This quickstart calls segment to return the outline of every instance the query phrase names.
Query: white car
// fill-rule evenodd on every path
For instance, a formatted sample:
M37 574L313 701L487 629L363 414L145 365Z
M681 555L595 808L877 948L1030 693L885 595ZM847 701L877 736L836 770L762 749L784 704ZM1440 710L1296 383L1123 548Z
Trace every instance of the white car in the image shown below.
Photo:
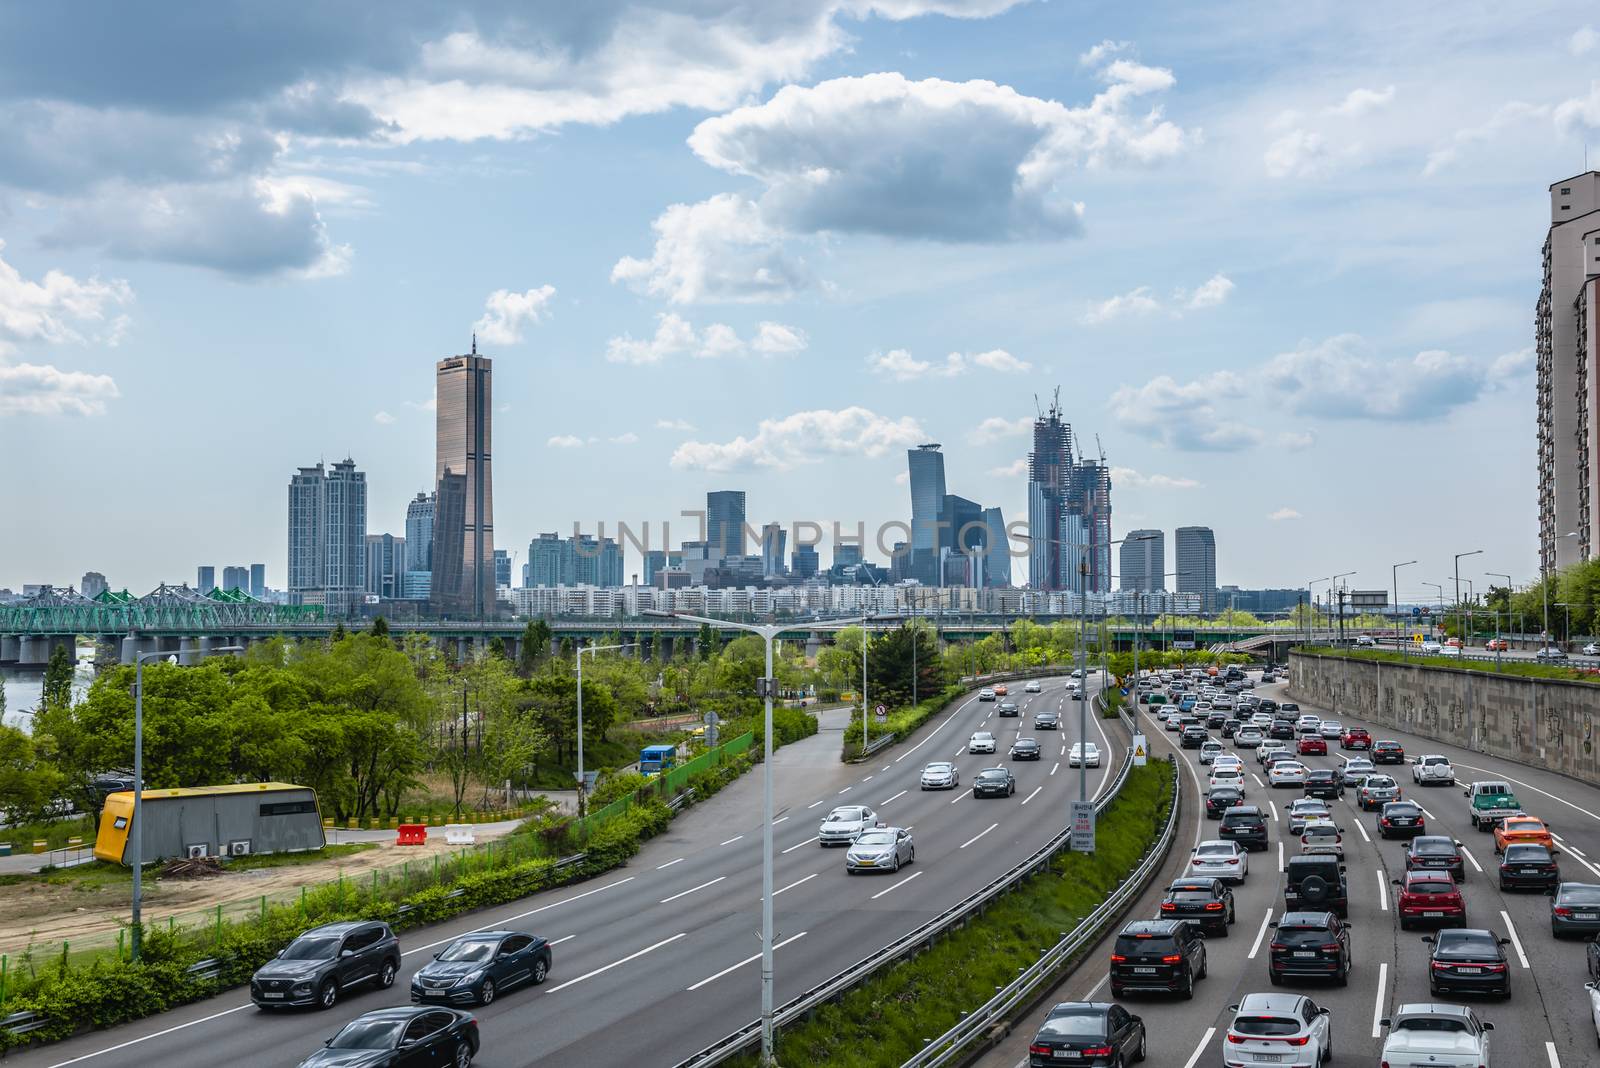
M1375 766L1370 760L1363 758L1347 760L1344 765L1342 775L1342 780L1345 786L1359 788L1365 781L1368 776L1376 774Z
M955 765L947 761L938 761L927 764L921 777L920 784L922 790L943 789L953 789L959 786L959 771Z
M1343 860L1342 831L1331 819L1308 819L1302 829L1300 837L1300 851L1302 855L1331 854Z
M1037 680L1030 680L1025 683L1024 688L1024 693L1040 693L1042 689L1041 683Z
M1302 714L1296 722L1297 732L1305 730L1309 728L1320 733L1321 719L1317 715L1311 714Z
M1322 720L1320 723L1320 732L1322 737L1329 740L1335 740L1340 739L1344 731L1342 723L1336 720Z
M1425 655L1434 655L1439 653L1442 647L1440 643L1436 641L1426 641L1420 644L1420 652Z
M1245 783L1243 769L1238 767L1227 766L1220 768L1214 767L1208 781L1208 791L1220 786L1224 786L1239 790L1242 796L1245 792Z
M1593 656L1600 655L1600 644L1592 642L1585 645L1582 650L1582 654L1588 656Z
M983 688L977 697L980 702L992 702L997 700L996 692L990 688Z
M1237 842L1220 840L1208 840L1202 842L1192 850L1185 877L1212 877L1240 884L1245 880L1248 870L1248 854Z
M1286 743L1274 740L1263 740L1256 749L1256 758L1259 764L1264 767L1269 765L1272 759L1279 754L1284 754L1288 752L1288 747Z
M1264 729L1270 727L1274 718L1272 713L1263 711L1252 712L1250 719L1250 723Z
M1304 996L1286 993L1251 993L1229 1008L1237 1014L1222 1038L1221 1049L1225 1068L1256 1068L1262 1064L1298 1068L1316 1068L1332 1055L1331 1017L1328 1010L1320 1007Z
M1413 1003L1400 1005L1394 1015L1380 1020L1380 1026L1390 1029L1381 1053L1382 1063L1394 1065L1425 1065L1429 1068L1476 1068L1491 1065L1489 1032L1494 1030L1494 1024L1480 1020L1472 1009L1465 1006L1437 1003Z
M974 732L967 746L968 753L996 753L996 740L992 733L985 731Z
M1101 766L1101 754L1096 744L1091 742L1080 742L1073 744L1069 752L1068 761L1069 767L1077 767L1084 762L1086 767L1097 768Z
M1214 758L1212 762L1213 771L1223 768L1234 768L1242 775L1244 770L1243 761L1237 755L1229 753L1221 753Z
M1262 744L1263 734L1259 726L1241 726L1235 733L1233 741L1236 747L1241 749L1254 748Z
M1463 651L1460 646L1448 645L1443 645L1430 655L1445 657L1459 657L1463 655Z
M1220 742L1208 741L1201 744L1199 756L1199 763L1204 766L1213 764L1216 758L1224 753L1223 747Z
M1270 766L1268 778L1270 787L1275 788L1304 786L1309 769L1304 764L1293 760L1278 760Z
M877 818L873 810L865 806L855 805L837 806L822 819L818 834L819 845L823 847L838 845L849 845L862 831L874 826Z
M1303 832L1305 825L1315 819L1331 820L1331 811L1326 801L1314 798L1300 798L1291 802L1287 809L1289 835L1298 836Z
M1375 648L1377 644L1376 640L1370 635L1358 635L1355 640L1356 647L1365 648Z
M1425 754L1416 758L1411 770L1414 783L1420 785L1440 784L1451 785L1455 783L1454 770L1447 757L1439 754Z

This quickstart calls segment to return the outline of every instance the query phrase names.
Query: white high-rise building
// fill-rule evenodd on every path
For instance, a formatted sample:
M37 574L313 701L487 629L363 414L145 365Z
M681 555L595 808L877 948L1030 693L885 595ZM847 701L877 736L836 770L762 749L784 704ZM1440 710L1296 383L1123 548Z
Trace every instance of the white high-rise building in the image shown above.
M299 469L289 485L288 510L288 591L291 604L322 604L329 615L347 615L364 595L366 564L366 475L356 469L352 458L325 468L322 464Z

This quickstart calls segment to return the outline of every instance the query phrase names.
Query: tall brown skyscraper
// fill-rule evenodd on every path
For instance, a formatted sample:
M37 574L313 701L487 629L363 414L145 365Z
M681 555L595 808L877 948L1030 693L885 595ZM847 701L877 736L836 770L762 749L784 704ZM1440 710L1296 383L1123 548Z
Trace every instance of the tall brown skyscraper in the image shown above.
M436 482L437 500L433 538L431 600L435 613L456 618L486 618L494 612L495 584L491 459L492 421L491 359L477 355L475 337L470 354L441 359L436 367Z

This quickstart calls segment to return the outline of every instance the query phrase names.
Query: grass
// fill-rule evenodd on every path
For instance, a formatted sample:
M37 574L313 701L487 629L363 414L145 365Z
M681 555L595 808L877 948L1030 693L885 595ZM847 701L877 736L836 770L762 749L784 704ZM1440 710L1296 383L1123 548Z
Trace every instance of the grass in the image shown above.
M1310 655L1359 660L1368 660L1454 670L1600 684L1600 671L1588 669L1507 659L1502 661L1498 667L1491 661L1462 660L1452 657L1405 655L1385 650L1361 650L1325 647L1307 646L1296 648L1296 652Z
M80 890L89 891L111 885L126 886L130 879L129 868L121 864L96 860L88 863L66 867L48 867L36 872L0 874L0 886L24 886L38 884L53 886L70 886ZM301 865L339 858L377 848L375 843L346 843L326 846L318 850L289 853L267 854L227 859L223 871L230 872ZM147 869L143 881L148 885L159 882L157 866Z
M86 845L92 845L97 831L95 819L91 814L54 821L22 824L0 830L0 841L11 842L15 854L30 853L35 840L47 840L49 849L66 848L69 837L81 837Z

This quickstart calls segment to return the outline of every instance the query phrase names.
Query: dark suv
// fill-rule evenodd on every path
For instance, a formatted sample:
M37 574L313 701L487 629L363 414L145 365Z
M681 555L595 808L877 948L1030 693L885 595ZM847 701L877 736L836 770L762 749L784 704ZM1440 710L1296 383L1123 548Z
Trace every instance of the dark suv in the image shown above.
M1341 917L1348 917L1348 892L1344 868L1338 857L1328 854L1314 854L1291 857L1285 867L1285 891L1286 911L1316 911L1331 910Z
M1338 985L1347 986L1351 963L1349 928L1335 913L1324 911L1289 911L1278 921L1269 925L1276 929L1268 953L1269 978L1273 985L1280 985L1287 975L1331 978Z
M1189 877L1177 880L1169 886L1159 906L1163 919L1187 919L1200 924L1205 933L1228 937L1229 926L1235 922L1235 905L1232 891L1219 879Z
M1218 838L1237 842L1247 850L1265 851L1268 847L1268 834L1265 818L1257 805L1236 805L1223 812L1218 833Z
M1196 724L1183 727L1180 736L1180 743L1182 748L1188 749L1192 748L1197 749L1209 738L1205 727Z
M331 1008L345 991L369 981L380 988L391 988L400 965L400 951L397 940L387 925L380 922L339 922L307 930L255 972L250 983L251 999L258 1008L314 1005L324 1009Z
M1335 769L1323 768L1313 768L1308 771L1303 787L1304 796L1318 798L1335 799L1343 795L1344 786L1339 774Z
M1186 921L1155 920L1130 922L1116 938L1111 957L1109 979L1112 996L1119 999L1129 990L1172 992L1187 998L1193 998L1194 982L1206 976L1206 947L1196 926Z

